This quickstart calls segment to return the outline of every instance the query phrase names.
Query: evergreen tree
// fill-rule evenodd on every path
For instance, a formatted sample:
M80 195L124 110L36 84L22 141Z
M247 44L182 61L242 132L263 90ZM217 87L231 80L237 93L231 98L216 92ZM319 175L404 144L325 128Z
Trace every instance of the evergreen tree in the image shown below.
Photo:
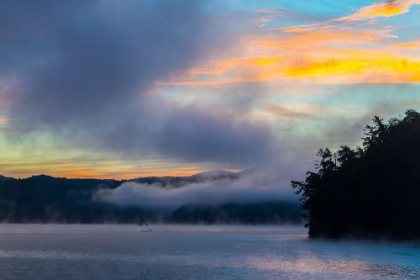
M337 153L337 163L333 157L332 152L328 149L320 149L316 155L321 159L316 165L318 172L308 172L305 182L292 181L292 187L296 189L296 193L301 195L302 206L304 210L310 237L339 237L348 235L357 236L370 236L374 237L385 236L393 238L420 238L420 184L419 180L420 168L420 114L413 110L407 110L403 119L393 118L387 123L377 116L373 117L373 125L366 125L362 148L358 147L354 150L346 146L341 146Z

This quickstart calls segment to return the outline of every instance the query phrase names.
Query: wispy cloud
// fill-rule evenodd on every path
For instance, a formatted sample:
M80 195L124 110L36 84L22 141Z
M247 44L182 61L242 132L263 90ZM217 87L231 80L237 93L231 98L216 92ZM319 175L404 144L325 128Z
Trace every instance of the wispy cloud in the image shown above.
M411 106L420 107L420 99L416 100L406 101L400 102L405 106Z
M186 72L171 77L169 81L159 82L163 85L212 85L232 83L261 82L295 79L326 83L370 83L419 82L420 60L415 56L399 52L402 48L413 47L413 45L396 45L391 44L387 47L377 48L378 43L387 40L391 40L397 36L390 34L377 32L376 34L358 31L347 31L332 29L326 29L318 32L309 30L293 30L297 33L282 39L274 36L267 36L247 41L247 48L256 51L247 57L226 58L207 62L198 67L191 68ZM261 54L265 56L251 56Z
M379 17L390 17L403 14L409 12L411 6L414 5L420 4L420 0L390 0L392 1L381 2L375 3L372 5L361 8L357 12L350 15L338 18L333 21L351 21L364 20L371 19Z
M400 82L419 82L420 61L411 61L407 59L362 59L340 58L333 58L324 60L310 59L302 61L301 65L297 65L285 69L286 75L294 77L311 77L321 79L325 77L340 76L353 76L353 82L382 83L391 82L389 83Z
M265 104L261 107L267 112L276 116L288 118L306 120L313 120L317 119L317 117L309 114L300 112L282 107L276 104Z
M284 9L258 9L254 10L254 12L261 13L282 13L289 12L288 10Z
M205 61L187 71L172 75L169 80L157 82L164 85L218 85L222 84L298 80L303 82L338 83L419 83L419 68L420 58L414 54L401 51L408 48L414 49L419 43L395 43L399 38L399 34L394 34L395 28L387 26L381 27L371 22L364 24L353 22L362 19L372 19L376 17L397 15L408 12L411 6L419 4L420 0L394 0L396 1L380 2L360 9L354 14L336 19L321 21L307 24L265 28L265 33L255 33L251 36L243 37L238 36L238 41L242 46L242 56L231 56L225 53L224 57ZM288 10L256 9L257 13L284 13ZM235 54L237 54L238 46L234 46Z
M311 24L309 25L303 25L291 26L280 28L283 31L289 33L297 33L313 31L319 28L320 27L316 24Z

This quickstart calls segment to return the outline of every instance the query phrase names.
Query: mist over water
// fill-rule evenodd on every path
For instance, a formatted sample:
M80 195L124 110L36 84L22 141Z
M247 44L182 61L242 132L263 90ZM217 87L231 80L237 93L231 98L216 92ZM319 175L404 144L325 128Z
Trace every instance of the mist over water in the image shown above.
M0 274L2 279L134 279L420 279L420 243L394 243L380 242L309 240L304 227L282 226L178 226L150 225L151 232L141 232L145 227L130 225L18 225L2 224L0 228Z
M181 187L175 187L170 185L165 187L159 184L155 184L151 185L132 182L127 182L115 189L111 190L101 190L96 193L94 200L108 202L125 206L141 206L151 208L164 208L174 210L184 204L189 203L204 205L217 205L225 203L251 203L277 201L279 200L298 201L298 197L294 194L289 181L284 175L275 169L262 169L243 174L238 178L233 179L229 178L217 179L210 177L203 182L187 184Z

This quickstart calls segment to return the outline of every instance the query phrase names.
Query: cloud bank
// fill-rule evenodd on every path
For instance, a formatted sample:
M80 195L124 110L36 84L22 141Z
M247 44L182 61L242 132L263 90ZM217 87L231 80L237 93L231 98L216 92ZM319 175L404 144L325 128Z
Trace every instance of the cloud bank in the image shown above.
M3 149L1 166L6 175L23 176L55 171L54 176L69 176L110 177L120 173L121 178L130 178L144 174L166 174L176 170L190 170L182 174L219 168L241 169L276 162L283 167L293 165L299 170L309 159L311 164L318 148L360 144L361 130L378 111L383 117L392 116L389 110L381 110L382 105L400 113L410 104L416 107L416 85L420 80L419 43L416 37L415 12L419 0L399 0L376 3L356 10L344 20L343 13L347 13L348 4L331 5L331 12L323 11L326 6L312 3L309 11L306 3L260 3L201 0L107 1L103 0L45 1L0 1L0 145Z
M272 136L267 128L237 117L232 113L217 110L199 102L187 104L181 100L166 100L154 94L157 89L157 81L168 80L170 76L189 67L194 63L206 57L208 53L229 43L231 39L224 35L224 26L208 21L208 1L181 0L135 1L115 2L92 0L67 2L59 1L5 1L0 12L0 88L7 88L2 97L12 101L8 109L9 119L15 120L10 125L19 133L9 135L13 141L25 135L45 133L47 138L78 147L83 147L101 152L121 154L125 157L137 157L152 154L184 162L191 161L195 162L244 163L264 161L269 151ZM244 158L247 151L251 152Z
M163 188L160 184L151 185L128 182L124 183L116 189L110 190L102 190L95 194L95 200L117 204L123 206L139 206L149 208L157 208L172 211L187 203L206 205L217 205L225 203L247 203L266 202L282 200L297 201L298 197L295 195L285 174L274 168L268 169L258 169L243 173L238 179L209 180L199 183L195 183L176 188L169 186Z

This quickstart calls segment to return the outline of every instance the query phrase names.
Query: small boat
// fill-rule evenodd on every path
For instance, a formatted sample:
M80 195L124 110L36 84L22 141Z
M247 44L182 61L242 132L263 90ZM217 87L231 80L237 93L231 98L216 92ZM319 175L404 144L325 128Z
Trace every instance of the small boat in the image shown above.
M153 230L151 229L142 229L142 232L153 232Z

